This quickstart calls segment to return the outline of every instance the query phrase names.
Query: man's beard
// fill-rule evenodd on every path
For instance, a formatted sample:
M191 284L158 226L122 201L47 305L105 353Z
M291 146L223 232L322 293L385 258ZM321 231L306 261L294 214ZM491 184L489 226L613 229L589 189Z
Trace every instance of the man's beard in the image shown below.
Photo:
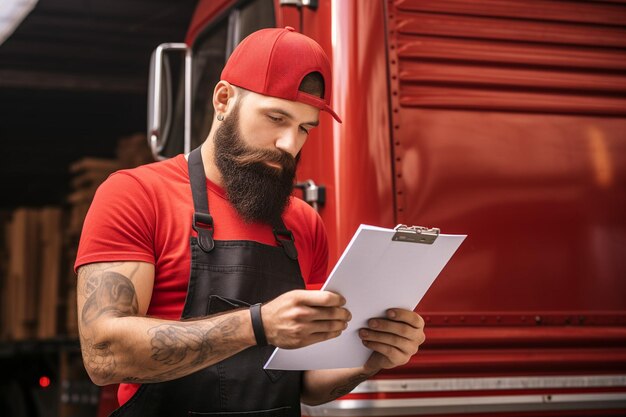
M221 174L225 191L229 200L246 223L260 222L276 226L282 214L289 204L289 198L293 190L297 161L292 155L287 152L277 149L259 149L248 146L241 136L238 125L239 106L237 106L216 131L214 142L214 153L215 163ZM267 165L268 162L280 166L281 169Z

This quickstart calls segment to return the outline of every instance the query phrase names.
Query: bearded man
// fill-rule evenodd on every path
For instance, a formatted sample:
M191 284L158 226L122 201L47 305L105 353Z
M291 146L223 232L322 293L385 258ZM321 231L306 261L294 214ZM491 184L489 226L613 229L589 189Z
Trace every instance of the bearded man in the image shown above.
M114 174L99 188L84 224L77 260L80 341L85 366L92 380L99 385L119 383L117 416L300 416L300 402L315 405L337 398L380 370L405 364L424 340L423 319L412 311L391 308L385 318L374 318L359 333L363 342L373 353L361 368L297 372L263 370L263 365L275 347L298 348L339 336L351 318L341 294L305 290L305 283L320 283L326 278L328 252L326 235L319 215L305 203L291 196L298 156L311 130L318 125L321 110L340 120L330 107L331 76L329 60L318 43L290 28L261 30L247 37L231 55L213 92L215 119L205 143L190 154Z

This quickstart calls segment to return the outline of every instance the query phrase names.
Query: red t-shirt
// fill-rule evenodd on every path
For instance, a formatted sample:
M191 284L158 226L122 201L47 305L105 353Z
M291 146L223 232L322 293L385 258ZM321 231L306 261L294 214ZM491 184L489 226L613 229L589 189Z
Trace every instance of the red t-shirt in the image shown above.
M189 236L197 236L191 225L193 206L186 158L182 154L168 160L114 173L99 187L85 220L74 269L89 263L116 261L143 261L155 264L155 276L153 290L147 314L153 317L168 319L179 319L184 305L190 272ZM285 225L293 233L302 275L307 285L323 283L326 277L328 257L327 237L320 217L309 205L297 198L292 198L283 218ZM214 219L214 236L216 240L249 240L276 246L272 229L269 225L244 223L226 197L223 189L207 180L210 211ZM120 404L126 402L139 387L135 384L121 384L117 395Z

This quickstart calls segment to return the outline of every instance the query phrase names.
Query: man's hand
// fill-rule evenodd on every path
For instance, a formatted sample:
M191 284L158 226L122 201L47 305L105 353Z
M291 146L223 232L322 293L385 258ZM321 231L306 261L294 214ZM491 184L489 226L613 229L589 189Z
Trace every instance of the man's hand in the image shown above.
M262 306L262 315L265 333L269 344L279 347L289 349L298 348L337 337L346 329L348 321L352 318L350 312L342 307L345 303L345 299L336 293L320 291L294 290L283 294L270 302Z
M360 330L359 335L364 345L374 351L364 366L365 371L375 373L382 369L390 369L407 363L411 357L417 352L420 345L425 341L424 326L424 320L415 312L408 310L395 308L387 310L387 318L373 318L368 321L368 327Z

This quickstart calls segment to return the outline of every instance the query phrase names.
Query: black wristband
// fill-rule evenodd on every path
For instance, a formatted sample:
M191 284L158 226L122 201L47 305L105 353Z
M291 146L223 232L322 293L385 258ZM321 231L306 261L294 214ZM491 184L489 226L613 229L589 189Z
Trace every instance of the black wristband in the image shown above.
M263 324L261 313L261 303L258 303L251 306L250 309L251 318L254 335L258 346L267 346L267 341L264 329Z

